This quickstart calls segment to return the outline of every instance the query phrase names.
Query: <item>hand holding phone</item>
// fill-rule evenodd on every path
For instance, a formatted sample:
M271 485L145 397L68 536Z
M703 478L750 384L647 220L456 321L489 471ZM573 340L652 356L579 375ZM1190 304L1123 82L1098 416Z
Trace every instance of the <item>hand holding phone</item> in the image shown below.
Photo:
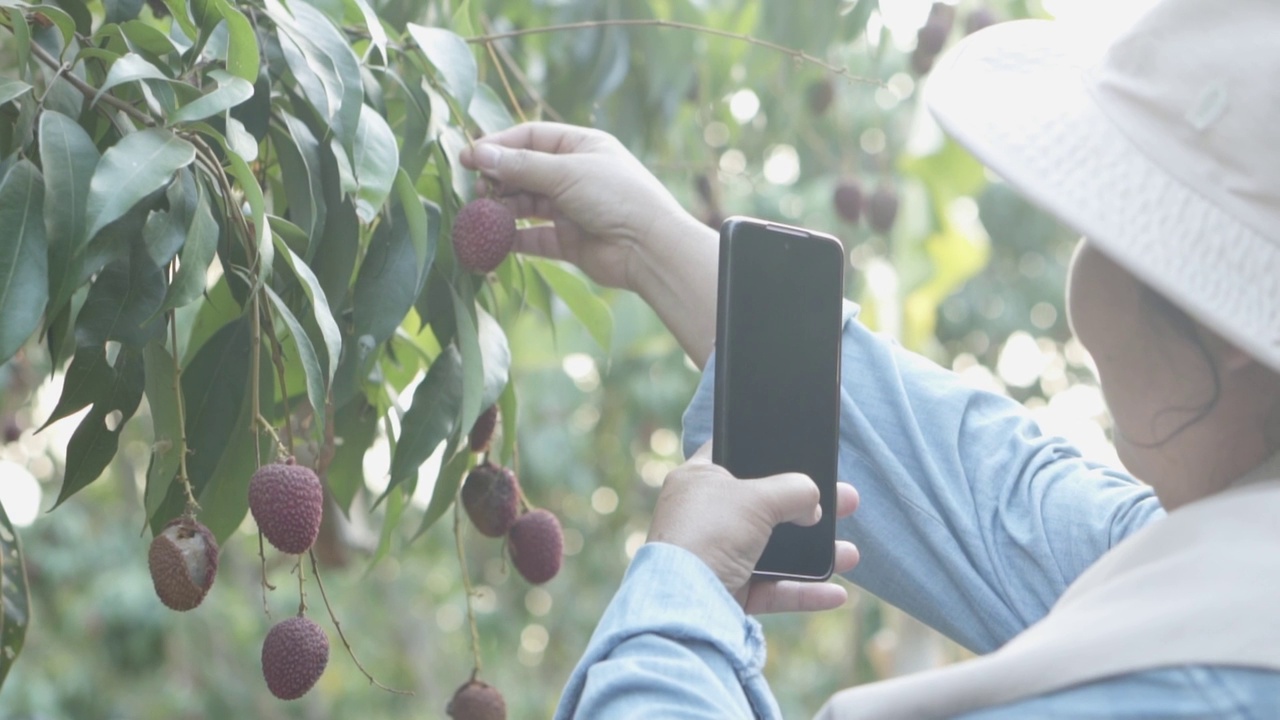
M831 576L834 560L839 412L840 347L843 293L843 252L838 240L829 235L769 222L734 216L722 224L719 263L712 460L739 478L756 478L794 471L808 475L819 487L822 519L807 527L785 522L775 528L755 570L757 577L821 581Z

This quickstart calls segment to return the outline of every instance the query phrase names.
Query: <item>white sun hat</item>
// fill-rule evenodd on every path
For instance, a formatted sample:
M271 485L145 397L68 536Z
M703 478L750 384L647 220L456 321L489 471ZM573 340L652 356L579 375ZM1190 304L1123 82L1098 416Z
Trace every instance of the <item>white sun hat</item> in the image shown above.
M926 101L941 126L1020 193L1090 239L1103 252L1207 326L1272 368L1280 371L1280 0L1163 0L1100 53L1066 27L1051 21L1028 20L998 24L966 38L941 58L925 90Z

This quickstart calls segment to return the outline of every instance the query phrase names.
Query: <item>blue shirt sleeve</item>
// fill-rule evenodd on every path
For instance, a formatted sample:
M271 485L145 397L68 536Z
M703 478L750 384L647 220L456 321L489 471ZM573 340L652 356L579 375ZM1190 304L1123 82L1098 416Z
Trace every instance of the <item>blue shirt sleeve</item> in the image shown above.
M1127 475L1083 460L1079 450L1060 438L1045 436L1024 407L1009 398L971 387L955 374L871 332L856 321L857 307L847 304L843 333L839 479L855 484L861 495L860 511L838 523L838 535L859 545L862 560L848 578L978 653L993 650L1044 615L1069 584L1111 546L1164 513L1150 488ZM714 361L709 360L697 391L684 416L684 449L688 455L711 437Z
M778 718L781 714L762 674L765 657L765 641L759 622L746 615L716 576L698 557L679 547L663 543L647 543L636 553L619 589L601 619L560 700L555 719L617 720L661 717L676 720L719 720L727 718Z

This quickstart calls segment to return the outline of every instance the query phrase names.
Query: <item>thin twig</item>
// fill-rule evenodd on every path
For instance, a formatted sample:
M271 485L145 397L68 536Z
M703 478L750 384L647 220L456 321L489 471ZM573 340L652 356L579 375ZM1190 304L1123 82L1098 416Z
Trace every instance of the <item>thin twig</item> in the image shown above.
M522 123L528 122L521 106L513 91L502 64L497 55L494 49L494 43L490 42L486 42L485 47L498 74L506 92L510 103L520 119Z
M305 615L307 608L305 586L305 568L303 558L299 556L296 568L297 570L299 590L299 603L298 616Z
M258 548L261 564L261 574L262 596L264 612L269 620L271 615L267 599L267 590L273 591L277 588L270 583L267 576L267 572L264 548L263 537L261 530L259 529L257 534L258 538Z
M473 680L479 674L482 665L479 644L479 635L472 600L473 592L466 563L461 530L460 515L461 498L459 493L454 502L454 533L458 559L464 587L468 620L470 629L471 643L474 661L472 676Z
M292 432L291 413L286 381L286 372L283 357L283 349L276 333L273 316L268 311L266 315L267 331L271 346L272 359L280 385L285 422L283 423L284 443L288 455L294 455L294 444ZM296 341L301 344L301 338Z
M123 112L135 120L147 126L156 126L156 121L148 115L127 102L109 93L103 93L99 96L98 89L90 85L73 73L62 73L69 83L92 101L96 98L100 102L107 104ZM33 42L30 46L32 54L52 69L58 70L62 64L38 44Z
M494 42L492 46L526 94L538 105L542 112L552 119L558 122L565 122L564 117L548 104L529 79L502 43ZM493 32L487 17L482 17L481 20L486 32Z
M605 19L526 28L463 38L469 43L488 43L493 41L530 35L606 27L657 27L684 30L741 41L787 55L799 62L806 62L822 68L833 74L880 86L885 85L881 81L853 75L846 66L833 65L809 53L748 35L695 24L659 19Z
M324 603L337 632L353 662L371 684L385 691L401 695L415 695L412 691L399 690L388 687L378 682L363 666L355 656L351 646L345 635L328 599L318 567L314 550L308 550L314 577L320 590Z
M178 350L176 320L176 311L170 310L169 315L173 365L174 370L173 385L177 407L179 467L178 478L182 485L187 499L184 515L188 517L194 517L199 510L199 505L195 498L188 474L187 463L188 445L185 428L185 411L183 394L181 386L181 368L178 356Z

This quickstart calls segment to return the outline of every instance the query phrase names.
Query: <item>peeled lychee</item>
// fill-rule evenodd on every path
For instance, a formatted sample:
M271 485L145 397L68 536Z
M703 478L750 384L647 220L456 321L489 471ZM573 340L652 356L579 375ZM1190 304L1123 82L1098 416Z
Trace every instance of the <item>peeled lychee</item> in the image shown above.
M856 180L848 179L841 182L836 188L833 195L833 202L839 216L847 222L855 225L861 216L863 201L863 190Z
M468 203L460 210L454 220L452 235L453 246L459 264L471 272L484 274L494 270L509 253L514 243L516 234L515 214L501 202L488 198L479 198Z
M468 436L469 447L474 452L481 452L488 448L496 426L498 411L497 406L493 405L480 414L476 420Z
M264 640L261 656L263 675L269 689L278 699L289 700L298 699L313 687L326 668L329 655L329 643L326 633L317 623L303 616L295 616L282 621L272 627Z
M894 188L888 184L882 184L877 188L868 201L867 212L868 221L872 228L881 233L888 233L894 225L899 206L899 198Z
M522 576L531 583L540 584L552 579L560 570L563 551L563 533L558 519L547 510L537 509L519 517L511 527L508 534L508 547L513 564Z
M213 584L218 566L219 550L215 537L207 527L190 517L180 517L170 521L152 541L148 555L148 563L156 594L167 607L179 611L187 611L199 606Z
M255 521L268 541L281 552L299 554L306 552L316 540L322 520L324 495L320 481L312 470L304 466L294 464L292 458L285 462L263 466L254 474L249 487L249 506Z
M511 529L516 520L519 509L520 490L517 477L510 469L485 462L471 471L465 479L461 492L461 499L465 510L478 531L489 537L501 537Z
M505 720L507 716L505 700L497 689L481 681L471 680L458 688L446 708L448 715L455 720Z

